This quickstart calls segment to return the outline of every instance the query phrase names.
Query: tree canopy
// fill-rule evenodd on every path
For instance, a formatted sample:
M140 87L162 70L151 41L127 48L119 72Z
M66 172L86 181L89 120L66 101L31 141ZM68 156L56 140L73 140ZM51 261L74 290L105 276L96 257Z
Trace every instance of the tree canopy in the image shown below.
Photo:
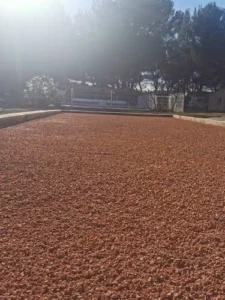
M11 89L24 89L25 82L34 76L39 76L44 74L62 82L69 78L80 81L83 85L88 82L99 87L108 87L142 91L144 87L155 91L170 92L184 92L210 90L215 91L225 86L225 10L213 3L196 8L193 13L189 11L176 11L172 0L95 0L92 9L87 12L79 12L72 18L66 14L63 8L57 1L53 1L39 7L34 11L16 15L4 10L0 10L0 95Z

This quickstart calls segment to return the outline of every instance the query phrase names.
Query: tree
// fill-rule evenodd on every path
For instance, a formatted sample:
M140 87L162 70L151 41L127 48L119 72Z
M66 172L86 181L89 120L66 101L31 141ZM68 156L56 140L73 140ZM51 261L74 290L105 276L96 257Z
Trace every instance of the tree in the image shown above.
M91 11L76 14L73 20L67 16L58 1L51 0L47 5L38 6L33 12L13 15L5 11L0 11L0 97L10 90L23 90L25 82L34 76L45 74L61 83L66 82L68 78L77 80L84 84L92 84L99 87L117 89L144 91L148 89L155 92L175 93L180 92L185 93L207 89L215 91L225 86L225 10L212 3L196 9L192 15L189 10L185 11L174 11L173 0L95 0Z
M75 16L74 28L76 33L75 43L77 56L75 59L76 70L80 70L80 76L84 77L88 81L99 86L105 87L109 86L117 88L130 89L139 89L144 78L143 74L156 69L165 56L166 51L165 46L165 40L169 35L169 25L174 15L173 4L171 0L143 0L139 1L117 0L100 0L95 2L92 12L89 14L80 14Z
M57 86L55 82L52 78L49 77L44 75L45 76L36 76L26 82L26 87L24 91L25 97L26 98L30 100L35 107L43 108L47 108L49 104L51 104L53 101L57 93Z
M161 64L162 89L168 92L185 93L189 91L190 83L191 78L194 71L193 61L191 56L192 46L192 27L190 11L186 10L184 13L178 12L174 21L173 31L173 35L167 42L166 48L167 50L167 55L165 61Z
M217 6L216 3L211 3L203 7L199 7L199 9L195 11L192 19L193 25L193 57L196 67L197 81L201 88L205 85L213 91L215 91L224 86L225 80L225 55L224 57L225 49L225 10Z

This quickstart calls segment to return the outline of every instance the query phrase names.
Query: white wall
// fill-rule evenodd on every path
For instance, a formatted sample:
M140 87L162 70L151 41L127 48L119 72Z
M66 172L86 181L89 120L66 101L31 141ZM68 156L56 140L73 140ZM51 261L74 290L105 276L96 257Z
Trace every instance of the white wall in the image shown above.
M208 110L212 112L225 112L225 89L224 89L214 93L212 93L209 98L209 103Z

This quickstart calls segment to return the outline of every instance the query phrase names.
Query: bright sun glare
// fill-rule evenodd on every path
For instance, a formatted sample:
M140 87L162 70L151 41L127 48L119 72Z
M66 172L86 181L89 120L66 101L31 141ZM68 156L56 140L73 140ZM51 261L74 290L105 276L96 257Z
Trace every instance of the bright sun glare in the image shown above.
M48 3L54 1L52 0L0 0L0 8L2 8L16 13L23 12L28 12L34 10L37 6L44 5ZM59 0L57 1L63 3L65 1Z
M45 2L45 0L0 0L0 6L4 8L5 9L9 10L13 12L19 12L28 11L34 9L35 7L36 6Z

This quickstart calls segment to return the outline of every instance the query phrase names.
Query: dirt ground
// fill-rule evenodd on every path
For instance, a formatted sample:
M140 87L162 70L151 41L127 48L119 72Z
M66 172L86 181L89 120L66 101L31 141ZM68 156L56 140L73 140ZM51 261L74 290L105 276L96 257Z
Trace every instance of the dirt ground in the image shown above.
M0 299L143 299L225 299L225 129L169 118L160 118L67 114L63 114L0 130Z

